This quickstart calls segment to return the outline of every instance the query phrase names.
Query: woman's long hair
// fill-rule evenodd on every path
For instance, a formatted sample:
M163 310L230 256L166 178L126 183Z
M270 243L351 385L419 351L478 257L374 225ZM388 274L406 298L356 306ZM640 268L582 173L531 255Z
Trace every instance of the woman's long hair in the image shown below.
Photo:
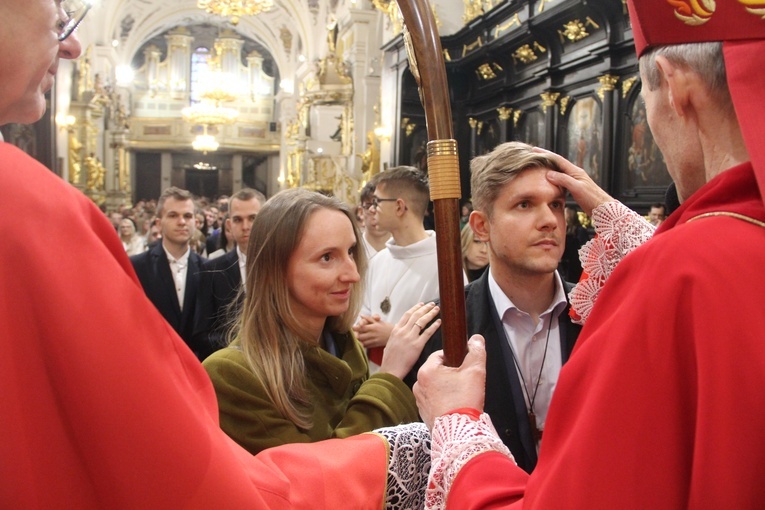
M263 384L269 397L280 412L303 430L312 428L310 400L305 378L305 364L301 348L306 343L314 345L317 341L295 317L291 309L287 275L289 260L301 241L307 221L312 214L320 209L336 210L346 215L353 226L357 242L352 252L361 279L352 289L348 311L338 317L328 317L325 327L331 331L345 333L350 330L358 314L363 293L362 285L366 268L366 257L360 242L361 235L350 207L335 198L302 189L291 189L280 192L267 201L259 213L253 225L247 251L247 266L246 293L238 326L238 335L245 358L256 376Z

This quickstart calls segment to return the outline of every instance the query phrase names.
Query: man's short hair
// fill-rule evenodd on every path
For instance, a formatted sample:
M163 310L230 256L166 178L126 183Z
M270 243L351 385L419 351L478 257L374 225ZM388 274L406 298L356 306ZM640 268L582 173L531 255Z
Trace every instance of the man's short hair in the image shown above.
M158 200L156 214L157 218L161 218L163 214L163 209L165 201L169 198L173 198L179 201L194 200L193 195L189 191L173 186L171 186L163 191Z
M491 218L494 203L504 186L523 171L532 168L542 168L560 171L558 165L550 158L542 153L533 152L533 146L520 142L506 142L498 146L489 153L475 158L470 162L472 203L474 210L483 212Z
M663 210L666 215L666 207L664 203L658 203L658 202L650 205L650 209L659 208Z
M363 188L361 189L360 194L359 202L362 206L366 203L370 203L372 200L375 188L375 187L371 182L367 182Z
M375 176L375 189L383 185L385 186L385 192L393 198L401 198L405 200L409 209L415 214L424 219L430 199L430 195L428 178L426 174L414 167L408 166L399 166L380 173Z
M255 199L259 202L261 206L266 202L266 198L261 192L251 188L243 188L231 196L228 202L229 208L230 210L230 205L233 200L246 201L250 200Z

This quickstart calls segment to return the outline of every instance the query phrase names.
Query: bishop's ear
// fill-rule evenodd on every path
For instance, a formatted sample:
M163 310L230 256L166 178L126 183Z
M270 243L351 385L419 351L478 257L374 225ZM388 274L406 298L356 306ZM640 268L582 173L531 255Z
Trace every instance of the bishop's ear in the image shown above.
M661 77L662 87L666 87L666 92L668 95L668 102L671 108L680 116L684 116L689 105L690 101L691 88L694 81L694 77L692 71L674 64L663 55L656 55L656 63Z

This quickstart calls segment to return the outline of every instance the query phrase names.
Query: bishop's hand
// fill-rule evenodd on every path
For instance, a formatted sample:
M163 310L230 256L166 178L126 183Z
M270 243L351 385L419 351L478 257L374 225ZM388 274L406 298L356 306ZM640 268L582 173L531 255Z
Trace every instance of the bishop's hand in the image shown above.
M473 335L468 342L468 352L461 366L454 368L444 365L443 351L438 351L432 354L418 372L417 382L413 388L420 414L427 426L431 429L436 418L453 410L463 408L472 408L479 411L483 410L485 394L486 362L485 342L481 335Z

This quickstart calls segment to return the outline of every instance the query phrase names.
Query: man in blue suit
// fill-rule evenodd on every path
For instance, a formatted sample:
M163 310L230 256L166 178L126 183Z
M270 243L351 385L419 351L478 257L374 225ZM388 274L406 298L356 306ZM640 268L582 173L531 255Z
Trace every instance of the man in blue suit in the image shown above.
M162 238L147 251L131 257L132 264L147 296L163 316L201 360L207 353L204 345L196 345L192 337L197 295L199 284L199 272L204 259L190 249L190 241L195 231L195 207L192 195L187 191L171 186L163 192L158 201L157 214Z

